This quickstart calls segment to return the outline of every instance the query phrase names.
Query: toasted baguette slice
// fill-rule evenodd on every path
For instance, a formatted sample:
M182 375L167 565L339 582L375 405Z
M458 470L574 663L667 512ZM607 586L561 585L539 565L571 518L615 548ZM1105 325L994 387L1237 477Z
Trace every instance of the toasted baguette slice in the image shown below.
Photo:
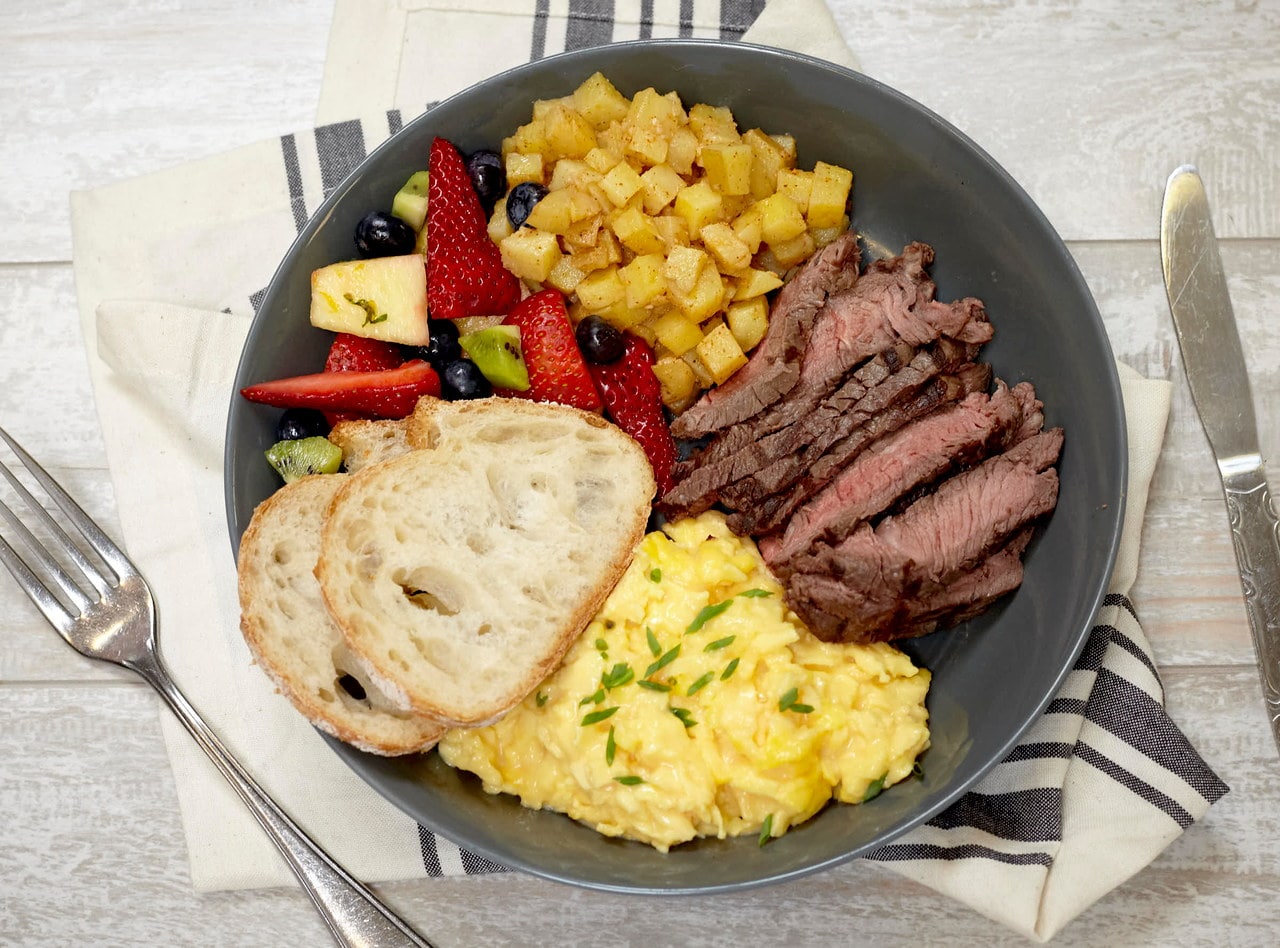
M258 664L296 708L320 729L365 751L383 755L397 755L427 750L446 729L438 722L394 708L350 658L340 632L326 612L313 571L318 554L322 517L345 475L312 475L287 484L258 507L241 541L238 566L242 632Z
M362 468L404 453L410 449L407 439L408 419L394 420L350 420L336 423L327 438L342 450L344 470L348 473L354 473Z
M627 566L646 526L655 485L648 459L633 440L601 417L570 408L501 397L464 402L422 401L415 424L419 449L353 474L335 496L324 525L317 574L327 607L371 678L404 706L459 727L490 723L521 700L548 675L599 608Z

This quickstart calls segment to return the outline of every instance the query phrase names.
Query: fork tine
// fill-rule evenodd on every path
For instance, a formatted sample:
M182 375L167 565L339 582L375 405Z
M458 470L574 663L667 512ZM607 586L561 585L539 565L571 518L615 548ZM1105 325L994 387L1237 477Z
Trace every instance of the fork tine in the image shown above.
M82 613L87 610L91 601L71 576L66 573L7 504L0 502L0 514L6 519L41 566L56 582L60 589L72 600Z
M22 558L4 538L0 536L0 560L13 576L51 624L61 633L65 635L75 620L29 567Z
M138 575L133 564L115 544L72 498L4 429L0 427L0 435L31 474L40 484L93 549L114 571L119 579ZM109 585L54 520L16 479L5 465L0 465L8 479L24 497L32 503L38 515L61 536L77 565L100 592L105 593Z

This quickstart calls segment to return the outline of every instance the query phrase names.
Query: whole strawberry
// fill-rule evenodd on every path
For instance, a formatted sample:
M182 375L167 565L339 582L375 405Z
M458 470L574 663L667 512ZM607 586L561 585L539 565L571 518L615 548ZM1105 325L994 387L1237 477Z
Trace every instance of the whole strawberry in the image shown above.
M428 307L433 318L455 319L468 316L505 314L518 301L520 290L518 280L502 266L500 251L488 236L486 218L462 158L456 148L444 138L433 139L430 151L430 176L426 223L428 238Z
M622 356L615 362L603 364L591 364L589 368L603 399L607 413L620 428L639 443L648 457L653 468L659 496L665 494L674 484L673 470L676 459L676 448L664 413L660 395L660 385L652 370L655 361L651 347L637 336L627 333Z
M556 402L595 412L602 408L601 399L578 346L562 295L554 289L547 289L528 297L516 305L503 322L519 328L521 348L530 380L530 388L521 392L503 390L503 394L545 402Z

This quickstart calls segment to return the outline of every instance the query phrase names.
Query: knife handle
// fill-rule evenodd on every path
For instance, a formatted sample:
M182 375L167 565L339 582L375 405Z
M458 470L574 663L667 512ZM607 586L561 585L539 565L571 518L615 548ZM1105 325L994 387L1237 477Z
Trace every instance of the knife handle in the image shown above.
M1242 584L1246 610L1257 656L1267 712L1278 748L1280 748L1280 525L1263 469L1259 468L1250 471L1233 473L1223 478L1231 532Z

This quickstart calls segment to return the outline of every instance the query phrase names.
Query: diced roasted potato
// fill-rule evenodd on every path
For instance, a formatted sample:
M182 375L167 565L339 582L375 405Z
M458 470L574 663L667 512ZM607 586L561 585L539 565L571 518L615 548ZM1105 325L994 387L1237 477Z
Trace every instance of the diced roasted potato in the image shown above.
M763 339L768 327L769 306L765 296L756 296L750 299L731 303L726 312L726 322L735 340L744 352L748 352Z
M693 320L677 311L670 311L657 319L653 325L655 335L659 342L675 355L682 355L696 346L703 340L703 333L697 321Z
M540 283L545 281L563 255L555 234L524 227L498 242L504 267L519 278Z
M610 201L617 206L623 206L643 187L639 174L631 165L624 161L619 161L603 178L601 186Z
M804 217L796 203L785 194L779 192L754 204L761 212L761 230L763 240L771 246L793 239L806 231L807 227Z
M723 195L746 195L750 193L750 179L753 156L751 148L745 144L739 142L703 145L697 160L706 172L706 181Z
M597 129L607 127L610 122L622 120L626 116L629 106L628 101L604 75L597 71L582 83L572 94L573 105L582 116Z
M735 282L734 300L739 301L759 297L781 286L783 281L780 276L772 271L752 268L745 271Z
M655 224L654 219L637 208L632 207L622 211L613 219L611 226L613 231L624 246L637 254L664 254L666 245Z
M728 326L723 323L709 331L695 349L698 359L716 384L721 384L747 362L747 357Z
M638 256L617 271L625 287L627 305L632 308L651 308L665 297L666 291L666 282L663 272L665 257L662 251Z
M849 195L852 185L852 172L844 168L819 161L815 164L811 195L806 211L807 222L811 228L837 227L844 218Z
M749 248L728 224L721 222L705 225L700 232L701 240L716 262L722 273L735 275L750 268L752 253Z
M565 233L573 222L572 211L572 192L568 190L555 190L550 192L534 205L525 221L530 227L557 235Z
M662 400L665 405L674 411L681 411L691 403L698 393L698 380L688 362L672 354L658 359L653 368L654 373L659 380Z
M707 254L701 249L688 246L671 248L668 252L663 271L667 284L672 292L684 294L691 293L703 269L710 265Z
M589 312L596 312L624 299L626 290L615 266L609 266L587 274L577 285L576 292L578 298Z
M803 214L809 206L811 191L814 179L813 173L797 169L781 169L778 174L777 181L777 191L786 195L792 199Z
M658 164L649 168L640 176L644 193L644 209L647 214L656 216L673 201L681 189L685 188L685 183L678 172L668 164Z
M673 206L676 214L684 218L689 228L690 234L696 236L706 224L722 220L722 197L707 181L703 180L682 189L677 195Z
M520 183L531 182L541 184L544 179L544 161L541 153L525 153L516 151L508 154L505 160L505 165L508 187L512 187Z
M696 322L701 322L716 314L723 306L726 295L724 281L715 266L705 266L701 270L693 287L687 292L683 292L669 285L668 295L684 314Z
M816 245L811 235L806 231L802 231L799 235L792 239L775 243L770 243L769 248L780 265L787 268L794 266L804 261L816 251Z

